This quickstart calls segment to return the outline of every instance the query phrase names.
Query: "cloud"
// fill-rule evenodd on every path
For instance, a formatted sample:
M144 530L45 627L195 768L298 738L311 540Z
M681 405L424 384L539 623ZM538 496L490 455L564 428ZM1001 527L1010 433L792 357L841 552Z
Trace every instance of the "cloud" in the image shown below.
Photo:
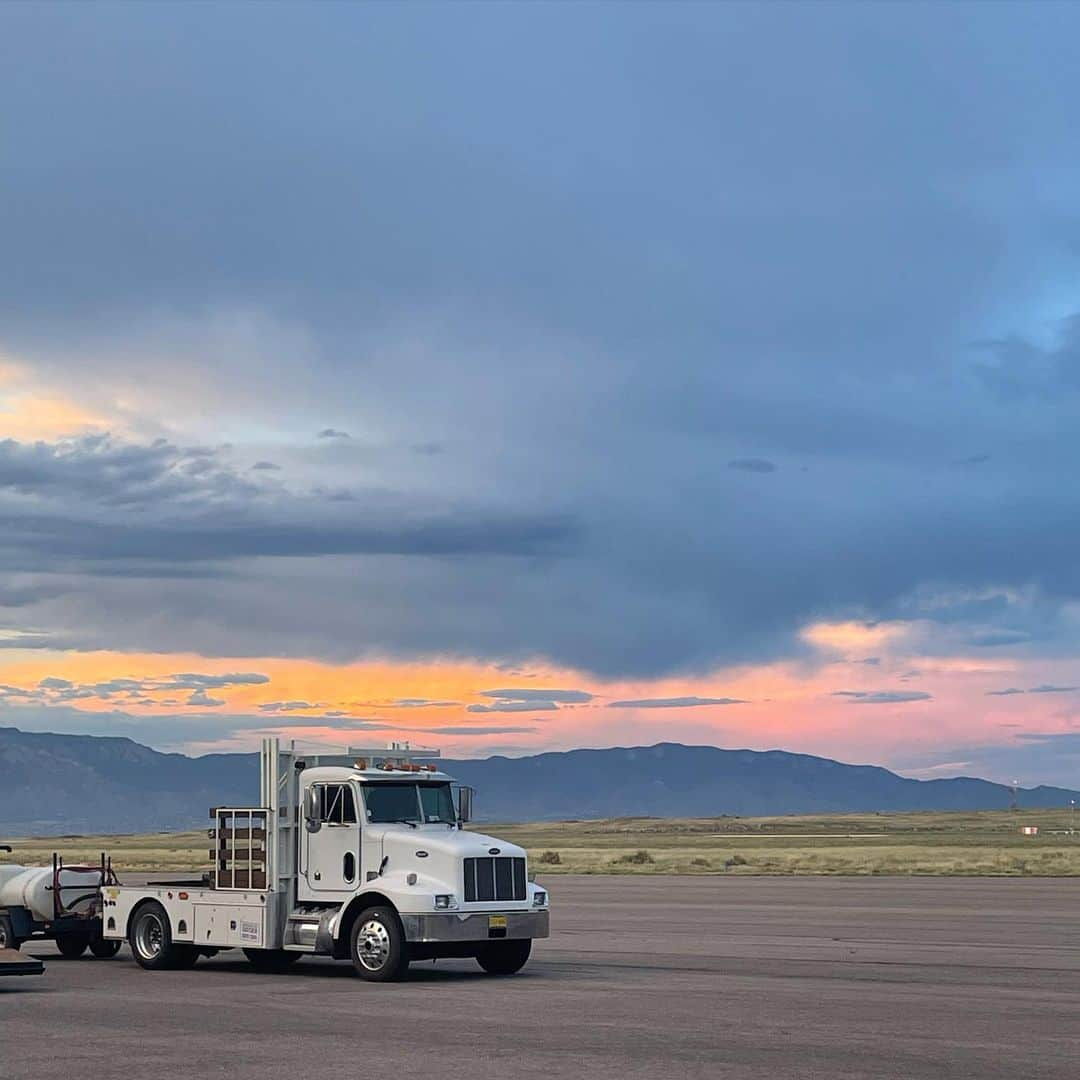
M754 458L740 458L728 461L728 468L734 470L763 474L777 471L777 467L775 463L766 459Z
M326 709L326 703L314 703L304 700L290 700L288 701L276 701L259 704L258 709L264 712L291 712L320 709Z
M1043 684L1038 686L1030 688L1027 692L1040 694L1053 693L1067 693L1077 691L1080 687L1074 686L1064 686L1048 684Z
M261 685L269 682L269 677L261 673L247 672L228 673L220 675L188 672L166 676L145 678L113 678L92 683L78 684L66 679L50 676L42 678L33 689L10 686L0 687L0 700L15 699L51 704L90 699L111 701L119 697L125 698L129 704L146 703L161 705L173 703L174 699L148 696L183 691L191 691L186 704L204 706L225 704L224 700L215 699L208 695L207 690L249 685Z
M539 699L534 701L500 701L489 704L475 703L467 706L466 711L470 713L505 713L543 711L556 711L560 706L554 701Z
M527 702L534 701L553 702L561 704L570 704L587 703L593 701L594 695L588 692L580 690L572 690L533 688L513 688L509 689L484 690L479 692L481 696L511 701Z
M47 677L39 680L39 687L45 690L65 690L72 689L74 684L68 680L57 677Z
M835 691L832 696L849 698L849 704L893 704L932 700L932 695L926 692L916 691Z
M350 439L349 433L331 428L326 428L321 430L317 434L317 438L322 439Z
M691 696L683 697L635 699L609 702L608 707L613 708L660 709L696 707L701 706L718 706L748 703L742 699L722 697L718 698L711 698Z
M420 698L399 698L382 707L409 709L424 708L441 708L458 706L460 702L449 700L444 700Z
M1005 4L988 8L975 41L963 18L928 8L638 5L615 25L600 10L538 5L433 9L421 29L409 9L327 6L302 23L282 4L253 26L240 7L215 5L206 34L192 35L181 7L141 5L104 37L90 5L74 5L60 21L39 4L6 27L6 109L17 117L0 183L0 346L23 370L35 402L63 397L76 417L104 416L126 435L98 443L30 437L0 449L0 580L20 574L63 589L52 598L25 593L17 627L41 630L23 645L356 659L460 656L637 678L808 656L800 630L824 618L917 620L932 652L1031 622L1031 653L1075 653L1080 577L1068 538L1080 531L1080 497L1069 471L1080 447L1080 329L1061 299L1073 131L1046 85L1075 90L1080 13L1063 5L1038 21ZM1005 610L988 619L942 607L940 593L1006 593ZM321 62L305 72L302 95L274 61L298 41ZM382 102L379 128L361 132L342 119L354 101ZM560 91L544 92L528 56L559 53ZM329 414L364 439L314 439ZM654 79L626 94L646 40ZM48 408L25 405L20 420L53 424ZM554 131L559 145L538 155L536 133ZM246 467L270 456L281 473Z
M220 706L226 704L224 699L210 697L205 690L200 689L192 692L188 698L186 703L190 706Z
M251 465L250 468L253 471L281 471L281 466L267 460L260 460Z
M1012 687L1004 689L987 691L987 696L1009 696L1026 693L1023 689Z

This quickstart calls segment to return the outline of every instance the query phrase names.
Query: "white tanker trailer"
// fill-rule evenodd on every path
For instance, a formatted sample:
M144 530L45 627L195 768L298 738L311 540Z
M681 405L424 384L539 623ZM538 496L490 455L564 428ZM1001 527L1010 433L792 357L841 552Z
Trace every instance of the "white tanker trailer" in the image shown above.
M60 856L54 853L51 867L29 867L17 864L0 864L0 949L19 949L24 942L33 939L53 939L61 954L68 958L79 957L88 947L98 959L116 955L120 944L103 938L101 914L101 888L119 884L110 862L103 853L98 866L66 866Z

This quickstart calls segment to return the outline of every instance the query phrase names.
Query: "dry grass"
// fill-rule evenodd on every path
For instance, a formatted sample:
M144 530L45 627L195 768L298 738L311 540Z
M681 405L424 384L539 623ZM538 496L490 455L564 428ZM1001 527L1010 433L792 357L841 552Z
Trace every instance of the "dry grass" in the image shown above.
M484 830L528 848L532 864L548 874L671 874L1036 875L1047 876L1080 875L1080 834L1071 834L1070 810L936 814L865 814L766 818L640 819L478 826ZM13 855L0 855L0 860L43 865L59 850L68 862L97 860L100 851L110 852L120 873L203 870L208 864L206 831L108 837L62 837L16 841ZM1038 825L1040 835L1031 839L1020 834L1020 825Z

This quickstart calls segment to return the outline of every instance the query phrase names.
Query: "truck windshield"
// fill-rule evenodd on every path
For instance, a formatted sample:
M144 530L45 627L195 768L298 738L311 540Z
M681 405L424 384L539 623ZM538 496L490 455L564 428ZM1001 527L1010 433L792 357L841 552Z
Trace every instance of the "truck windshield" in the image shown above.
M449 783L428 784L406 783L376 783L365 785L364 794L367 821L374 823L385 823L402 821L416 823L453 823L456 819Z

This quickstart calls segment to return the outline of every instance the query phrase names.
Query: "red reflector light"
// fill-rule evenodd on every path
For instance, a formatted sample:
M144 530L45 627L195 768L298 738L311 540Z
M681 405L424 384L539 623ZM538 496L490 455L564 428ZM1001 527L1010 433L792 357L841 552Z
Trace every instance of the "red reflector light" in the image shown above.
M180 892L177 897L181 900L188 900L188 892Z

